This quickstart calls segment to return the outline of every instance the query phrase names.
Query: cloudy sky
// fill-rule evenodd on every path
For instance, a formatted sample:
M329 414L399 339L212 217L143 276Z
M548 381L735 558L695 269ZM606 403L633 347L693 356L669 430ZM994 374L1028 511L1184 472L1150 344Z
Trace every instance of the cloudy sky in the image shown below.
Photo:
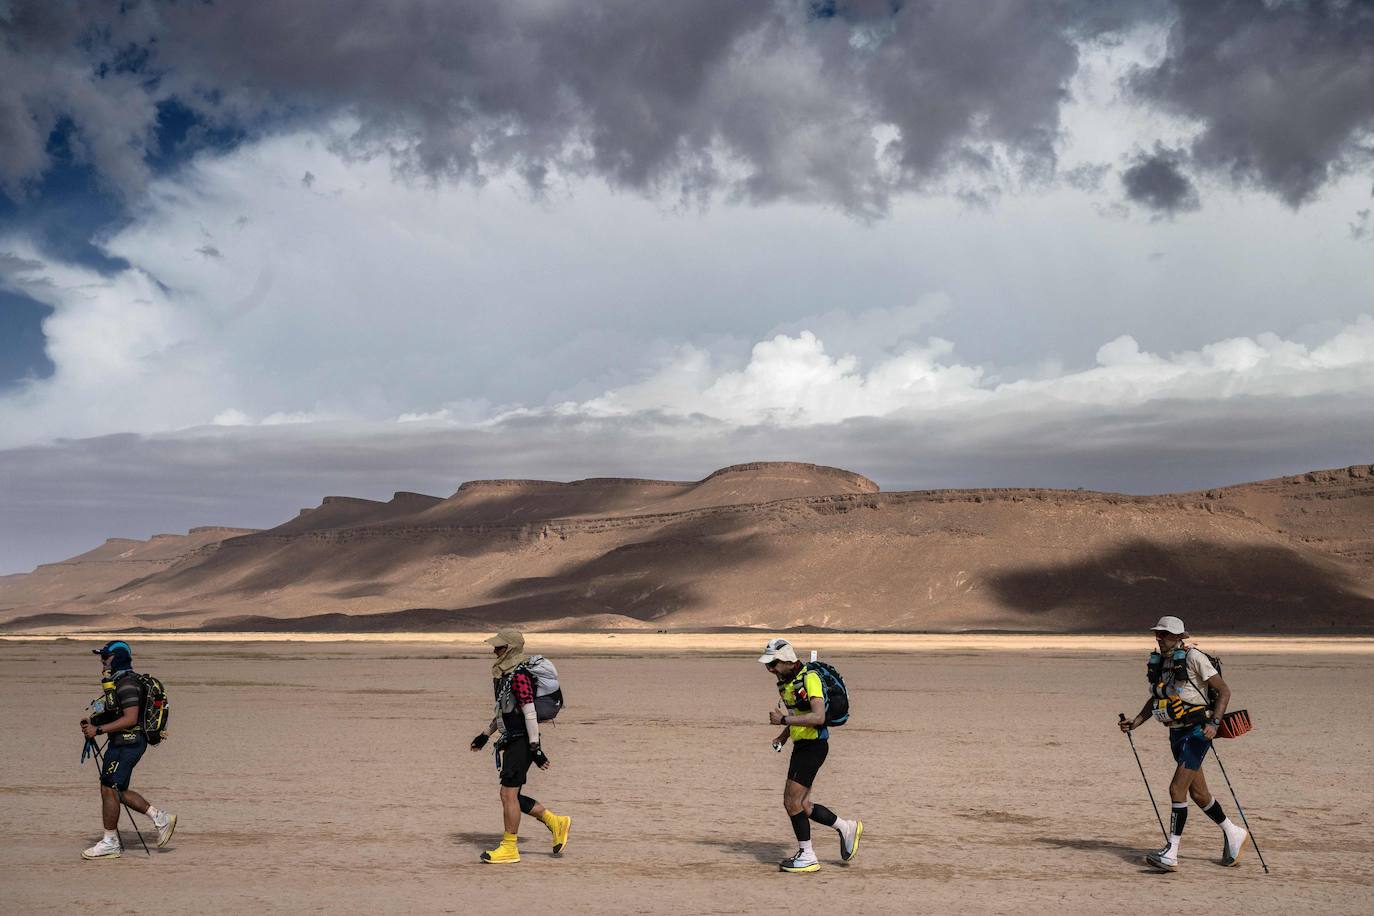
M447 495L472 477L638 476L695 479L731 462L786 458L846 466L892 489L1031 484L1160 493L1374 460L1374 5L1357 2L965 2L961 0L359 0L126 1L0 0L0 574L71 555L112 536L141 537L203 524L274 525L330 493L386 498L396 489Z

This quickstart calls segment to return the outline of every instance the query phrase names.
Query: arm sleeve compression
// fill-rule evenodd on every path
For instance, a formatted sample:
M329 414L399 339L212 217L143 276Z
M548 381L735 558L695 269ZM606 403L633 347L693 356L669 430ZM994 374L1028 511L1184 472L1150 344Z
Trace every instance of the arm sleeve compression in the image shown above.
M522 706L521 711L523 715L529 740L532 745L539 744L540 740L538 723L536 709L532 702Z
M536 709L534 705L535 693L534 685L529 675L522 671L516 674L512 682L512 689L517 703L525 720L526 730L531 744L539 744L539 733Z

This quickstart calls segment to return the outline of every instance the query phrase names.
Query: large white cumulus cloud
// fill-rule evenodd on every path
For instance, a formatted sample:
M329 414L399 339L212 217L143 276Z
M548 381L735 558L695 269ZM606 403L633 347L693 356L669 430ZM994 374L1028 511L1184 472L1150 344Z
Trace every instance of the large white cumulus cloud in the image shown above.
M650 377L585 402L559 405L561 415L623 416L646 410L673 416L701 415L735 425L812 426L856 418L954 411L966 416L978 411L1038 410L1052 404L1118 409L1159 401L1186 401L1223 404L1230 398L1273 398L1275 412L1282 411L1281 401L1320 395L1344 395L1374 391L1374 317L1363 315L1314 347L1270 334L1212 342L1196 350L1164 355L1142 352L1136 340L1126 334L1099 347L1095 367L1048 377L987 383L985 370L956 361L953 343L936 337L865 368L851 355L828 355L823 342L807 330L794 337L782 335L756 344L744 369L713 372L709 354L688 347Z
M1297 215L1278 206L1206 213L1203 226L1099 220L1091 191L1069 190L1005 203L995 215L946 203L898 210L879 227L857 224L838 213L783 206L674 213L582 182L567 196L532 198L518 187L459 188L409 181L385 158L357 160L339 151L340 129L276 137L221 155L203 156L175 176L155 181L134 220L102 244L132 266L106 275L48 259L24 237L0 238L0 282L54 307L44 329L55 375L0 393L0 446L123 432L162 432L202 425L427 419L474 425L513 415L702 415L730 425L816 426L861 417L1020 409L1054 401L1111 408L1173 398L1214 402L1240 396L1274 399L1351 391L1368 382L1374 283L1359 242L1321 234L1336 205L1316 204Z

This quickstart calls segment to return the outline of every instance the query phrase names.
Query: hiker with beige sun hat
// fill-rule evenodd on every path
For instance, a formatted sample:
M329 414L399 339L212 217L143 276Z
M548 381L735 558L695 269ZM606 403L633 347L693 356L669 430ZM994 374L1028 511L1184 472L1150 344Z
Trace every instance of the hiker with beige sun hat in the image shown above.
M556 815L534 799L521 793L532 764L545 771L552 765L541 745L540 722L553 720L562 705L562 695L554 665L542 656L530 656L524 652L524 635L513 629L503 629L483 642L493 647L492 681L495 698L495 712L487 728L473 739L469 749L475 753L483 748L492 734L501 732L493 747L500 776L500 796L504 826L503 838L497 848L481 853L483 863L507 864L519 862L518 831L522 813L531 815L542 821L552 835L554 856L561 856L568 842L571 817Z

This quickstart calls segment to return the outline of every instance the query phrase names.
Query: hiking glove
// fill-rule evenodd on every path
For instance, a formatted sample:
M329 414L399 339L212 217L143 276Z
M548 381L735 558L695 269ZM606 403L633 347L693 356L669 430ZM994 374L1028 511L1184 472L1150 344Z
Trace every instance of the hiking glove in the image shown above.
M533 762L541 768L549 764L549 760L543 751L540 745L536 744L531 746L531 754Z
M473 739L470 746L472 750L479 750L487 744L489 737L487 733L481 733Z

